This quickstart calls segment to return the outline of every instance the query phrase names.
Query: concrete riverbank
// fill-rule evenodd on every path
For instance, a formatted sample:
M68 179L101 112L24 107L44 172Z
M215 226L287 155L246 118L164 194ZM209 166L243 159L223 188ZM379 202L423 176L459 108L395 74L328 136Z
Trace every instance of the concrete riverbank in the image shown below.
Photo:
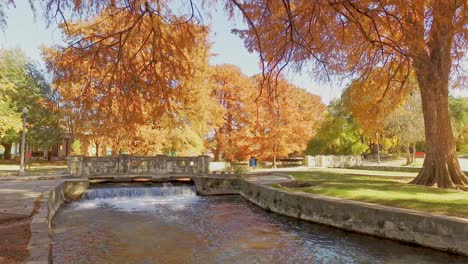
M300 192L290 192L255 182L243 179L224 179L209 177L200 177L195 179L196 186L200 194L205 195L230 194L238 194L255 204L267 210L316 223L324 224L351 231L410 243L445 251L468 256L468 219L455 217L436 215L417 211L336 198Z

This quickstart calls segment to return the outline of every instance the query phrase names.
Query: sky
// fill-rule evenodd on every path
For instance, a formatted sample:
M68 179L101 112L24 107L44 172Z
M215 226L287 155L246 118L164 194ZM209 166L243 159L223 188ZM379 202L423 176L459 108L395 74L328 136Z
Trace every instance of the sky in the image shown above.
M16 2L16 7L7 10L7 27L5 31L0 33L0 48L19 48L23 50L28 57L42 65L41 52L41 46L50 46L63 43L61 34L55 23L47 27L43 17L41 10L37 10L35 16L26 0L20 0ZM211 14L211 18L204 17L205 21L211 24L211 30L210 40L212 43L212 52L217 55L210 59L211 64L232 64L238 66L244 74L249 76L260 72L258 55L249 53L245 47L242 40L236 35L231 33L231 28L245 28L245 25L240 18L233 22L227 19L228 15L220 8L212 7ZM286 78L297 86L303 88L312 93L322 97L322 101L327 104L331 100L340 96L344 84L334 83L315 83L312 76L308 73L295 73L291 71L285 72ZM454 92L455 95L468 97L468 89Z

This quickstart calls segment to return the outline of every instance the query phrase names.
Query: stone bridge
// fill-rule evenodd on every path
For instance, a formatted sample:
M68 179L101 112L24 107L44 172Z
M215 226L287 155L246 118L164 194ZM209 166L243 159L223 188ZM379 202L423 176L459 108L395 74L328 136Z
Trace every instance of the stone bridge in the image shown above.
M70 175L76 177L106 176L115 175L150 176L155 175L178 174L186 176L204 174L209 173L209 167L210 157L205 155L190 157L170 157L166 155L146 156L133 156L126 154L121 154L117 156L102 157L72 156L68 158L68 165L67 170Z

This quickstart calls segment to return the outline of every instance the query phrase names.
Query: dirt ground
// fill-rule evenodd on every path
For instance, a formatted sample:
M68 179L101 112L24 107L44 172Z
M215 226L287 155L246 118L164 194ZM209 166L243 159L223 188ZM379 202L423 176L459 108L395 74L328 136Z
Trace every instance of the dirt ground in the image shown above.
M0 264L7 264L20 263L27 259L29 255L27 248L30 238L31 238L30 225L33 217L37 212L40 206L40 202L42 198L42 194L36 200L30 215L27 217L20 219L13 219L0 222Z
M29 255L27 248L28 243L31 236L30 229L31 217L23 219L4 223L0 223L0 263L5 264L19 263L25 260Z

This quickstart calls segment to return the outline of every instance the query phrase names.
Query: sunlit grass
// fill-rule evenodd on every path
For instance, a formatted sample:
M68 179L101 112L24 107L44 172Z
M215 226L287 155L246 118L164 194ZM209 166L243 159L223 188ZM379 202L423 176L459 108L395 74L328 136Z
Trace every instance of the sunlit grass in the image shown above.
M403 177L395 172L386 172L387 177L376 177L347 174L346 170L341 171L336 169L333 170L323 169L300 172L289 172L295 179L312 184L310 187L290 188L284 188L291 191L301 191L316 194L372 203L441 214L468 218L468 192L454 190L440 189L413 185L407 183L412 177ZM367 171L368 172L381 174L383 172Z

